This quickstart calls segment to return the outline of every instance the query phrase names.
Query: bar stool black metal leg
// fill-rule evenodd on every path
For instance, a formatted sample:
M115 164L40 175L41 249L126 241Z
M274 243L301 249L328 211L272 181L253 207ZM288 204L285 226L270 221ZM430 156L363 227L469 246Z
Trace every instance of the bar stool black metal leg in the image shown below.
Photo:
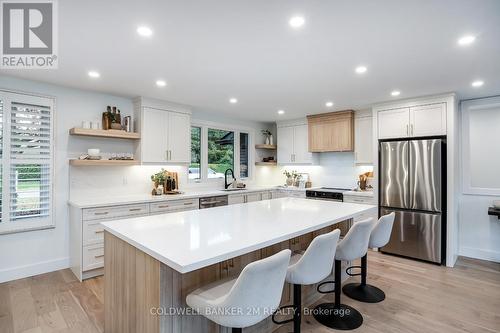
M294 314L293 319L294 333L300 333L301 327L301 310L302 312L301 303L301 285L295 284L294 285Z
M315 319L321 324L334 329L345 330L350 330L355 329L361 326L363 321L362 315L355 309L347 305L341 303L341 260L335 260L335 303L322 303L315 308L313 314Z
M232 333L242 333L242 328L232 328Z
M371 303L377 303L383 301L385 298L385 293L380 289L374 286L367 284L367 254L361 258L361 283L351 283L344 286L342 290L345 295L351 298L362 302Z

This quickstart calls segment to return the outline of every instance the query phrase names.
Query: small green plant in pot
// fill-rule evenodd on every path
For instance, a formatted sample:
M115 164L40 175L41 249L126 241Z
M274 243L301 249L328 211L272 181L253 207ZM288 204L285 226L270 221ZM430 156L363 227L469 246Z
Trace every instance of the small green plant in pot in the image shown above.
M159 185L164 183L165 181L165 171L162 167L161 171L152 175L151 174L151 179L154 185L154 188L158 188Z

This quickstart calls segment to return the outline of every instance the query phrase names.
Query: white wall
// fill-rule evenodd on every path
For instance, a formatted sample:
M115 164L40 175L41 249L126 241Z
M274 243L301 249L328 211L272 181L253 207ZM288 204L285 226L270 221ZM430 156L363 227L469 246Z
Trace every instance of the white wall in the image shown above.
M494 179L498 174L500 150L497 138L500 131L500 97L479 99L468 101L462 101L460 109L462 118L461 127L464 141L462 145L461 164L463 186L460 198L459 212L460 216L459 233L459 254L463 256L500 262L500 221L497 217L487 215L487 211L494 200L500 200L500 188L498 184L498 179ZM490 175L491 181L487 181L470 175L472 167L475 174L481 174ZM474 151L469 152L465 151L473 144ZM472 113L470 118L465 116L466 112ZM476 119L471 123L468 119ZM484 151L483 147L490 147ZM470 161L473 155L474 160Z

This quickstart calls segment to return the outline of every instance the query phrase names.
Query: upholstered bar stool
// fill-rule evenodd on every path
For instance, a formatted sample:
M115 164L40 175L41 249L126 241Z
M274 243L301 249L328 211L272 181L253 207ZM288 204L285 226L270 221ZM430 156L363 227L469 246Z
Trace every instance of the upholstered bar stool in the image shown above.
M314 310L313 314L315 319L320 323L328 327L341 330L349 330L357 328L362 325L363 319L362 315L355 309L347 305L341 303L341 279L342 261L351 261L362 257L367 253L369 239L373 224L373 218L354 223L344 238L338 244L335 255L335 262L334 281L327 281L320 284L317 289L319 293L329 293L333 291L322 291L321 289L325 284L334 283L335 303L324 303L317 306Z
M201 288L189 294L186 298L187 305L196 310L199 314L220 325L232 328L233 333L242 332L242 328L254 325L268 317L278 308L281 298L285 279L291 254L291 250L284 250L272 256L249 264L242 271L237 279L219 281Z
M373 303L382 302L385 298L385 293L380 289L366 283L367 277L367 254L361 258L361 283L351 283L344 286L342 290L345 295L351 298L362 302ZM369 248L379 248L384 246L389 242L395 217L395 213L393 212L389 214L381 217L372 229L369 241Z
M301 316L302 308L301 299L302 285L309 285L318 283L330 275L332 269L337 245L340 235L340 230L337 229L332 232L315 237L303 254L296 254L292 256L287 272L286 278L286 282L293 284L293 306L285 306L280 309L293 307L293 318L288 320L281 321L277 321L273 314L273 322L277 324L284 324L293 321L294 333L299 333L301 325Z

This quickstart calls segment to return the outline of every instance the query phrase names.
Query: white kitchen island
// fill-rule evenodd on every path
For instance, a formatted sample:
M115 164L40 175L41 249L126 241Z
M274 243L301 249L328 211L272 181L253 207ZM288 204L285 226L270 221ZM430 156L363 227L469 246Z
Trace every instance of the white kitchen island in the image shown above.
M375 206L349 203L293 198L283 198L207 209L103 222L105 238L105 332L220 332L224 330L200 316L182 313L186 309L185 298L188 293L197 288L220 279L236 277L244 266L250 262L269 256L285 248L302 251L316 235L333 230L338 222L352 219L361 214L377 211ZM244 331L249 332L270 332L276 327L269 320ZM306 302L316 296L315 285L304 289ZM284 304L290 303L289 286L285 286L282 300Z

